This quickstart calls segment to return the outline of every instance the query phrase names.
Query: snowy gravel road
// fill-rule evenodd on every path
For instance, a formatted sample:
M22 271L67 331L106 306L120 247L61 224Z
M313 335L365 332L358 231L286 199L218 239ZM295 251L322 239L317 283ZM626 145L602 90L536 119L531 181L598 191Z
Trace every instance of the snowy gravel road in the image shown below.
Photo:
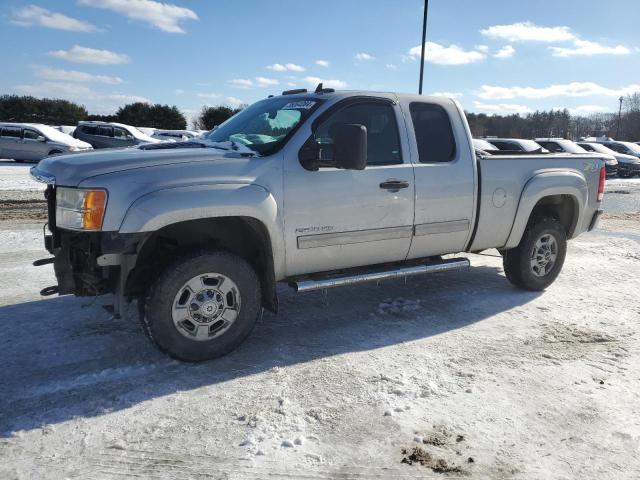
M640 229L637 215L604 221L602 229L571 242L565 269L556 283L543 294L514 290L504 279L498 257L471 255L473 269L465 272L341 289L298 296L283 288L280 315L266 315L240 349L222 359L198 365L179 364L158 353L144 338L136 322L110 319L97 302L67 297L40 299L38 289L55 283L51 267L30 267L32 261L43 256L40 225L0 222L0 478L181 478L270 479L512 478L633 479L640 475L640 296ZM400 463L416 446L425 465Z
M31 261L44 257L41 224L14 220L0 222L0 479L70 478L361 479L425 478L572 479L638 479L640 470L640 179L608 181L605 205L608 212L599 229L571 242L563 274L544 294L514 290L504 278L499 257L471 255L471 271L369 285L299 295L282 288L280 315L266 315L243 345L227 357L200 365L185 365L164 357L145 340L135 320L113 320L100 306L109 299L41 298L37 291L55 282L51 266L32 268ZM41 195L27 177L27 166L0 165L0 202Z

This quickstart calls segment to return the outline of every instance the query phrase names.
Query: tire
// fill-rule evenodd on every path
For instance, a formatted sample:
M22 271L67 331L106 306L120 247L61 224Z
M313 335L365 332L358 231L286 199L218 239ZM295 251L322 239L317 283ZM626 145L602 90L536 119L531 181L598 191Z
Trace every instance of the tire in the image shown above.
M241 257L222 251L200 251L179 259L166 268L149 290L144 300L144 307L140 312L144 329L150 339L163 351L175 359L190 362L199 362L223 356L235 349L251 332L262 313L260 282L252 267Z
M506 277L513 285L519 288L534 291L541 291L553 283L561 271L566 255L566 248L567 244L566 235L563 227L558 220L550 217L545 217L533 221L528 225L518 246L505 251L503 257L503 265Z

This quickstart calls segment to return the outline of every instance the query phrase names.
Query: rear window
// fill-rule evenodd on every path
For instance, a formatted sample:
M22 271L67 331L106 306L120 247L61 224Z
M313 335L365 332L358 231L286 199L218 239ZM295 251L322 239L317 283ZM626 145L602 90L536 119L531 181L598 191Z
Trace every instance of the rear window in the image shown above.
M21 130L20 128L10 127L3 127L1 133L2 136L5 137L16 138L20 138L21 136Z
M91 135L97 135L98 133L98 127L93 125L86 125L82 127L82 132Z
M456 150L455 140L449 118L444 109L438 105L418 102L414 102L410 104L410 111L418 148L418 154L420 163L436 163L449 162L455 158Z
M113 128L108 126L99 126L98 129L98 135L110 137L114 136L113 135Z

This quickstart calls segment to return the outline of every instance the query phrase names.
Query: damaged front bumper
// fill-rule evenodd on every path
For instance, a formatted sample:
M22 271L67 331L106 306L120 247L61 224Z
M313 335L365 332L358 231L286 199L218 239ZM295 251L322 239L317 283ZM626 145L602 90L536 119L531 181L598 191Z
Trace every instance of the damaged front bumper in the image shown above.
M33 265L53 264L58 286L44 288L40 294L49 295L57 293L61 295L72 294L78 296L95 296L114 293L114 311L119 314L124 300L126 281L136 262L138 249L147 237L146 233L121 234L117 232L81 232L62 229L56 226L55 211L55 186L49 185L45 193L48 210L48 232L44 236L45 249L55 257L37 261Z

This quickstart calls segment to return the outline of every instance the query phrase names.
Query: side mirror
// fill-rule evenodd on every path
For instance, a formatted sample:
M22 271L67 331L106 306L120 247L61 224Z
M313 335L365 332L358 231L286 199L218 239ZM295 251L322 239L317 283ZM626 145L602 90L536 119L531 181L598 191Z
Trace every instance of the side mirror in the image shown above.
M36 138L37 141L42 142L46 142L46 138L44 136L40 135Z
M361 170L365 169L367 161L367 130L364 125L356 124L342 124L336 126L333 136L333 158L338 168L353 170Z

